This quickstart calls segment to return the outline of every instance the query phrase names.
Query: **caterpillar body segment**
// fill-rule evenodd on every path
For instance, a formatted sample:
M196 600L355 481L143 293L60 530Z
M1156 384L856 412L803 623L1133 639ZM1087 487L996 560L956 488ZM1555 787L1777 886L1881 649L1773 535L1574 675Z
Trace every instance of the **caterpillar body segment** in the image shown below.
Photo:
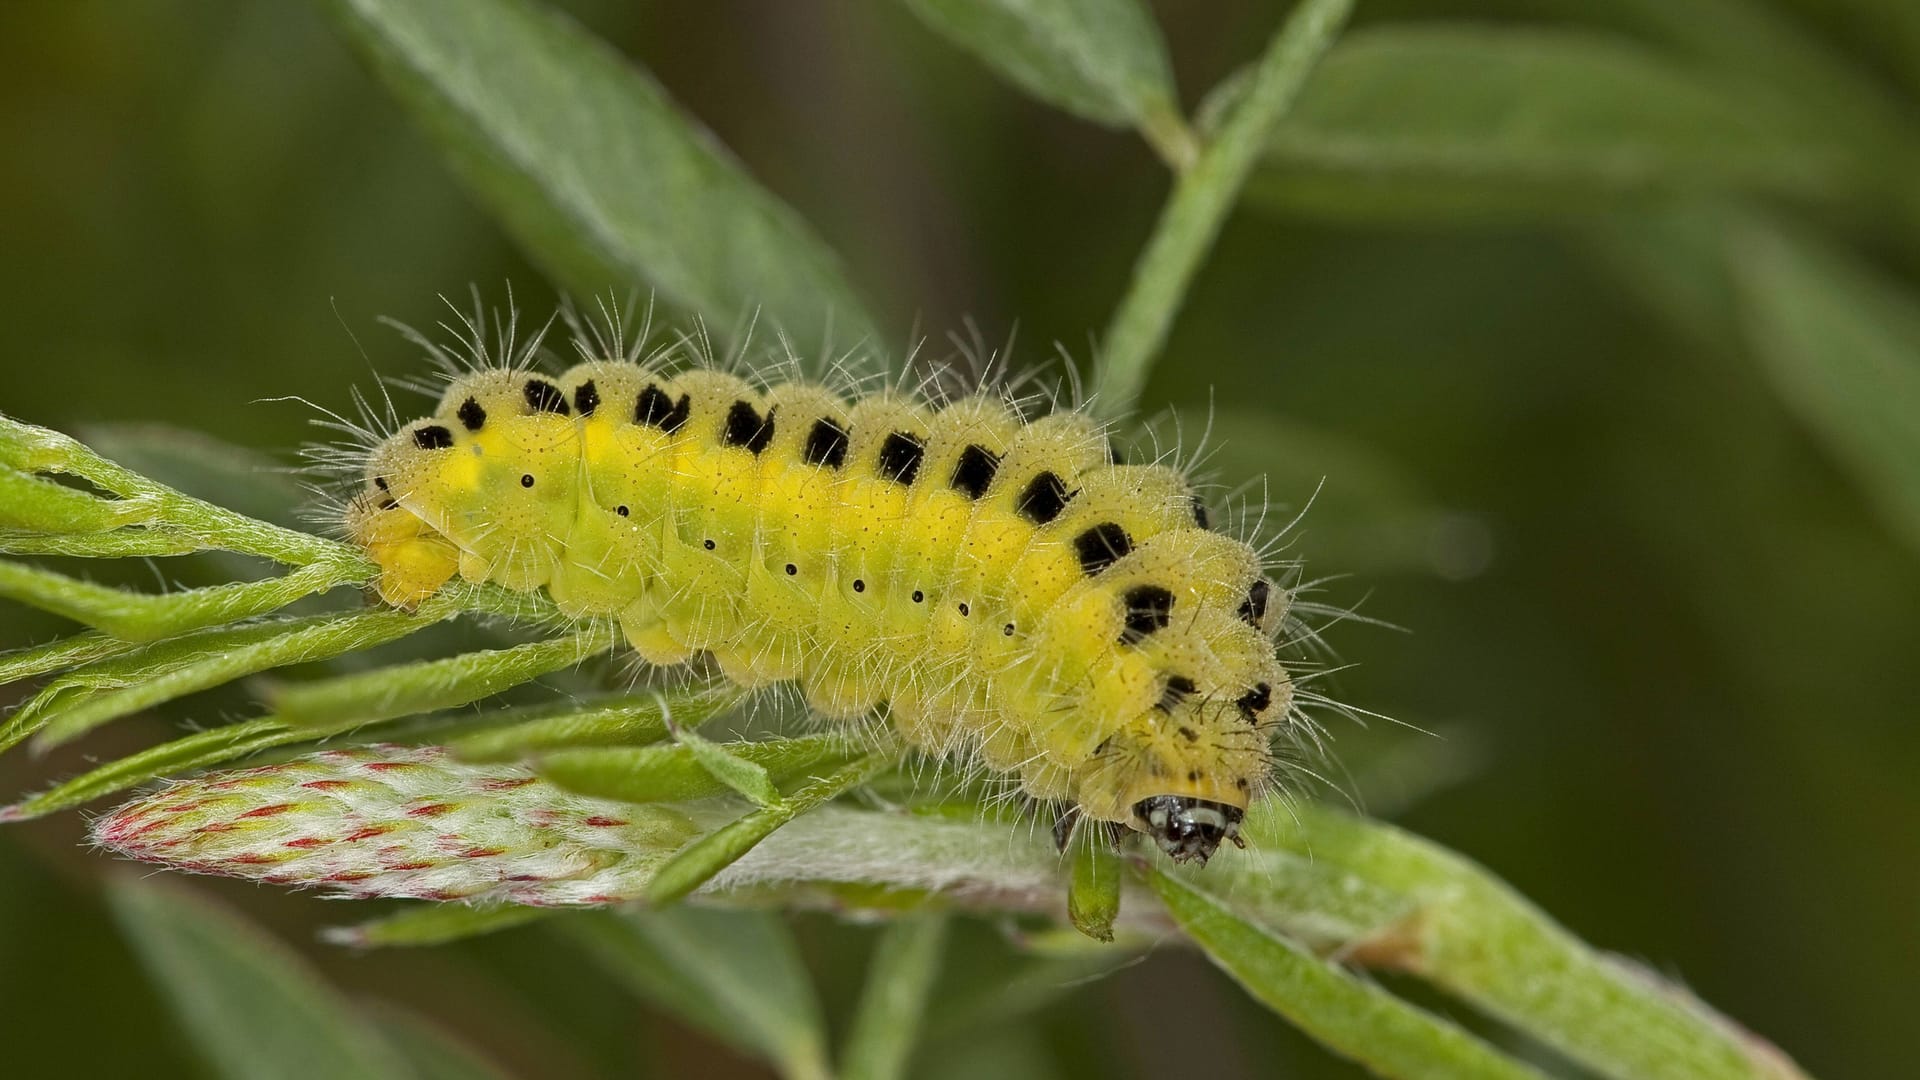
M347 531L383 569L378 591L390 604L415 605L455 575L523 591L544 588L568 616L612 618L647 662L670 666L707 652L727 678L745 686L794 681L817 712L847 719L882 711L906 740L939 753L966 749L1040 799L1065 801L1083 816L1147 832L1175 859L1204 859L1237 834L1243 810L1273 775L1272 736L1290 717L1291 683L1269 636L1285 605L1248 544L1207 529L1204 510L1177 469L1114 462L1102 427L1071 410L1024 421L1000 398L972 395L938 406L894 392L848 398L805 380L759 388L733 374L703 368L670 373L623 361L589 361L560 376L490 368L454 380L431 417L408 424L369 454L363 491L348 505Z

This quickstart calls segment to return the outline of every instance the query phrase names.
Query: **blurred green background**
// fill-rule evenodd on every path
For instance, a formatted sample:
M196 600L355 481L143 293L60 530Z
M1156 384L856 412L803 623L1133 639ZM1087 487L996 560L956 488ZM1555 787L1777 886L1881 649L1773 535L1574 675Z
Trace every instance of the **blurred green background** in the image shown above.
M1296 510L1325 483L1289 549L1329 582L1324 596L1409 633L1350 623L1335 630L1341 698L1425 730L1334 722L1353 774L1340 782L1374 809L1487 864L1585 938L1669 973L1829 1078L1908 1075L1920 951L1920 562L1765 377L1746 344L1676 327L1645 295L1647 222L1684 232L1714 210L1678 202L1522 221L1424 214L1408 221L1243 207L1198 279L1143 404L1177 407L1189 440L1218 406L1216 469L1229 486L1270 473L1269 497ZM375 318L429 325L470 282L540 313L553 292L450 176L434 150L308 5L207 2L25 3L0 7L1 412L59 428L161 420L292 459L312 410L263 400L293 394L336 408L381 373L419 371L417 356ZM562 5L642 64L840 252L883 321L940 335L971 317L994 342L1017 328L1022 360L1043 362L1056 341L1080 358L1110 315L1169 183L1140 140L1087 125L1026 99L891 3L605 3ZM337 905L206 883L314 954L342 986L437 1018L521 1075L758 1075L754 1067L639 1009L522 933L444 950L357 957L312 944L312 928L352 917ZM0 1036L12 1075L201 1075L104 914L96 882L125 868L81 847L83 819L70 815L0 831ZM928 1048L928 1075L1153 1076L1354 1075L1252 1005L1194 956L1166 952L1026 1020ZM1873 0L1757 0L1919 116L1920 35ZM1259 51L1284 4L1157 4L1187 105ZM1363 2L1358 24L1449 17L1612 29L1679 57L1649 5L1553 0ZM1868 200L1820 215L1892 277L1913 281L1920 263ZM812 918L805 938L833 1009L855 994L867 935ZM125 752L175 723L239 714L243 695L179 708L88 744L85 755ZM81 754L0 757L0 799L82 767ZM0 645L46 640L58 624L9 608ZM955 952L997 956L993 928L975 926Z

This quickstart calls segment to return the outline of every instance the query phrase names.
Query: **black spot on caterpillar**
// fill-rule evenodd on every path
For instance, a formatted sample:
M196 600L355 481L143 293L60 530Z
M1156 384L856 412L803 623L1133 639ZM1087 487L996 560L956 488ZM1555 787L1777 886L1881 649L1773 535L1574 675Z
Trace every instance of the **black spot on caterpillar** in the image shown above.
M816 421L810 431L803 453L803 461L808 464L838 469L843 466L848 442L848 435L845 429L828 419L823 418Z
M722 440L728 445L743 447L757 455L763 451L772 440L774 433L774 421L771 411L763 418L750 402L737 401L729 408Z
M1137 644L1148 636L1170 624L1175 597L1168 589L1157 585L1141 585L1128 590L1123 596L1126 607L1125 630L1120 639L1125 644Z
M879 468L881 474L902 485L910 485L914 482L924 456L924 444L916 437L906 432L893 432L888 434L880 449Z
M563 416L568 414L569 409L565 395L555 385L542 379L535 378L527 381L523 391L526 402L534 411L556 413Z
M984 447L974 444L970 444L963 449L950 478L950 485L954 490L964 493L971 499L979 499L986 494L998 469L999 457Z
M1076 536L1074 542L1083 572L1089 576L1097 575L1132 550L1132 539L1123 527L1114 522L1104 522Z
M855 395L801 380L756 385L716 369L671 370L624 360L590 360L555 378L487 368L456 378L430 419L409 424L369 453L363 477L391 503L357 499L349 530L382 568L381 594L394 604L415 605L455 575L519 590L545 589L568 617L614 619L642 659L671 666L705 652L727 678L744 686L793 681L815 712L849 720L881 710L907 742L934 751L971 753L1042 800L1062 802L1089 819L1148 833L1176 858L1203 859L1236 834L1241 812L1274 774L1269 734L1285 735L1292 685L1266 632L1286 599L1262 578L1259 556L1243 541L1207 529L1205 512L1182 472L1166 465L1116 463L1101 425L1073 410L1029 420L991 393L935 404L892 392Z
M1270 585L1264 580L1256 580L1250 587L1246 599L1238 609L1238 613L1243 620L1253 625L1261 625L1266 615L1270 591Z
M1036 525L1046 525L1059 516L1071 495L1062 480L1053 471L1042 471L1031 480L1020 496L1016 504L1019 513Z
M676 403L656 385L649 383L637 398L635 413L637 422L655 427L669 434L677 433L689 416L691 401L686 394Z

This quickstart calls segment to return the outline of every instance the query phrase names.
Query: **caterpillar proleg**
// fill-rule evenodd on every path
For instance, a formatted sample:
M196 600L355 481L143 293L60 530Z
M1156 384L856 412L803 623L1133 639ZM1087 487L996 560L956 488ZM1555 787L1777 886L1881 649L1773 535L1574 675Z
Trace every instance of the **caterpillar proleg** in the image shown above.
M1174 859L1206 861L1223 841L1238 843L1243 812L1274 774L1274 741L1291 724L1292 683L1272 640L1288 600L1248 543L1210 528L1206 509L1179 468L1117 461L1102 424L1078 409L1027 418L1010 395L983 390L952 397L785 378L761 380L676 359L687 347L641 354L580 334L583 362L555 375L521 362L457 372L430 416L403 425L364 456L364 487L347 508L347 531L383 569L378 592L392 605L416 605L455 576L521 591L544 589L567 616L613 619L645 662L674 666L706 653L726 678L745 687L793 682L816 713L845 720L880 714L908 743L937 752L964 752L1087 820L1126 826L1149 835Z

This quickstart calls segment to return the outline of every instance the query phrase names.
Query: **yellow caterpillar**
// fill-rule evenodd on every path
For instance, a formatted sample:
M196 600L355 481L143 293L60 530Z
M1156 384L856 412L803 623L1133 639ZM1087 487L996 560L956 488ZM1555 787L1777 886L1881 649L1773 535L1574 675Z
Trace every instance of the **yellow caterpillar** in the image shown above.
M1272 737L1289 723L1292 686L1270 636L1286 602L1247 543L1208 529L1205 509L1176 468L1116 463L1101 424L1074 410L1027 420L1004 398L982 393L936 405L898 391L846 396L804 379L761 387L719 369L666 370L628 358L583 362L557 378L519 367L483 368L456 377L430 417L406 424L366 456L365 488L347 507L347 530L383 569L378 589L389 604L413 606L456 575L523 591L544 588L567 615L615 618L637 654L654 665L678 665L703 652L742 687L793 680L814 710L833 718L882 714L909 743L939 752L967 749L1041 799L1065 801L1075 814L1148 833L1175 860L1207 860L1223 840L1237 843L1244 810L1273 775Z

